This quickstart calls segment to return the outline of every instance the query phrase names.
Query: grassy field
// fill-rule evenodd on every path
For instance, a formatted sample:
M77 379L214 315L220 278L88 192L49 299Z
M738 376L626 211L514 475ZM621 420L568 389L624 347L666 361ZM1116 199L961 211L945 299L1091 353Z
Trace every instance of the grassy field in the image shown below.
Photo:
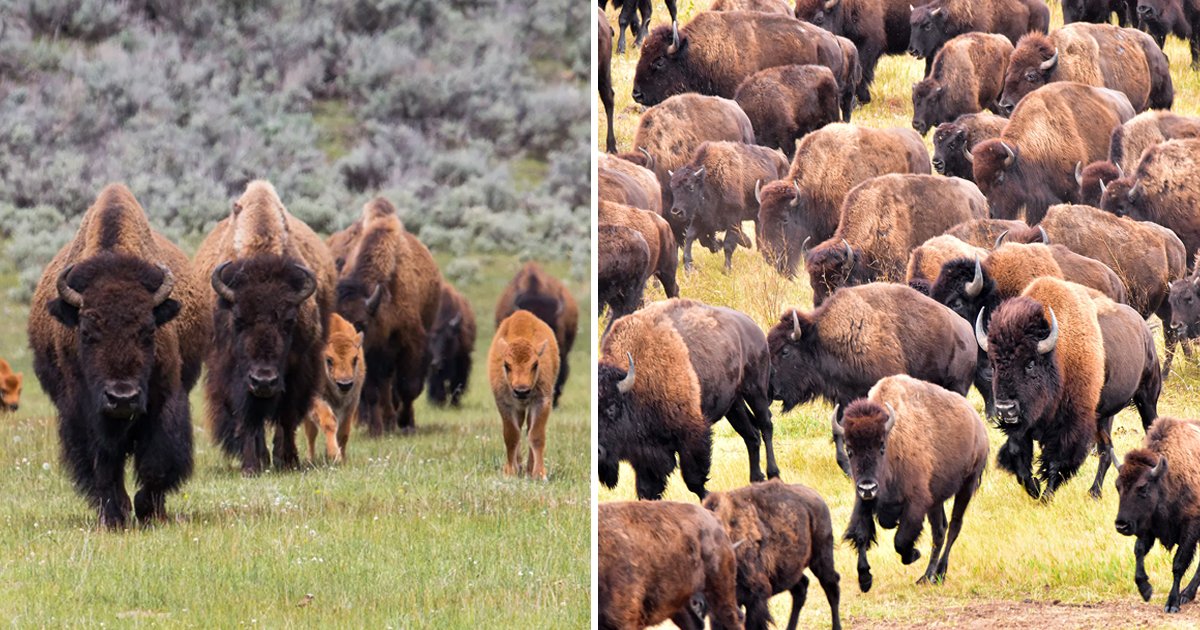
M169 524L114 533L98 530L94 514L72 490L59 463L54 411L34 379L25 334L26 307L0 301L0 353L27 376L20 412L0 419L0 583L4 584L0 616L16 627L106 626L301 627L495 627L557 628L586 626L589 613L589 413L588 344L579 342L569 358L575 369L548 429L548 483L502 477L502 431L487 382L485 357L493 333L492 308L503 286L520 265L513 257L480 257L477 278L458 287L470 300L480 322L471 384L461 410L432 409L422 397L417 404L417 436L373 439L357 432L350 439L346 464L243 479L232 461L220 456L203 425L201 387L192 392L197 471L181 492L168 497ZM590 307L586 284L570 282L585 314ZM0 275L0 289L14 285L15 273ZM550 264L546 270L565 278L566 264ZM586 317L579 338L590 339Z
M1196 627L1200 622L1200 605L1186 605L1179 616L1161 612L1171 580L1170 555L1158 546L1147 558L1147 569L1156 591L1150 603L1142 603L1133 583L1133 540L1118 535L1113 528L1117 500L1111 471L1102 501L1091 500L1087 494L1097 461L1093 456L1048 506L1029 499L1011 476L990 467L965 519L964 529L953 551L946 583L940 586L914 586L928 555L928 527L919 544L924 557L914 565L903 567L892 547L893 530L880 530L878 545L869 553L876 582L870 594L858 592L854 553L849 544L839 542L835 558L842 577L842 616L851 627L1155 627ZM698 249L695 272L680 272L681 295L743 310L765 328L774 324L785 305L812 306L806 273L795 284L779 277L762 260L757 251L737 250L732 275L722 274L722 255ZM835 464L829 429L830 406L811 403L783 415L775 405L775 444L783 479L815 487L829 503L837 536L845 529L853 502L853 486ZM880 60L871 104L854 112L854 123L876 127L911 126L911 85L922 77L923 63L910 57L890 56ZM748 482L745 446L725 421L715 426L710 490L732 489ZM1200 366L1180 355L1159 402L1159 414L1200 418ZM614 59L613 72L616 94L616 134L620 150L629 150L642 107L631 100L630 91L638 54L636 50ZM1167 45L1176 91L1175 112L1200 114L1200 79L1190 68L1186 44L1172 37ZM1140 445L1142 429L1134 411L1125 411L1116 420L1114 440L1119 454ZM802 627L829 626L829 608L819 588L812 586L800 622ZM634 499L633 471L623 464L621 484L613 491L601 488L600 500ZM667 491L667 500L696 501L676 472ZM786 620L791 603L787 595L773 598L771 608L777 622ZM710 3L702 0L680 3L681 25ZM596 150L603 150L605 120L601 114L595 139ZM668 24L667 12L656 2L654 24ZM1056 1L1050 4L1055 27L1061 23L1061 9ZM660 286L649 288L647 299L664 299ZM989 428L993 448L1001 443L999 431ZM982 401L973 390L969 399L982 411ZM616 12L609 10L610 23L616 24Z

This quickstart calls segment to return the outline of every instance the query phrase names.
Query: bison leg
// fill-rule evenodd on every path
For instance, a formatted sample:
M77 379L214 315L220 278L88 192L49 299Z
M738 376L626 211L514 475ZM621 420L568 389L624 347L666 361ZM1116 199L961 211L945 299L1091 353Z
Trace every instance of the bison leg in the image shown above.
M265 429L260 420L248 419L243 419L242 426L242 440L241 444L242 474L246 476L253 476L258 474L264 466L270 464L270 455L265 443Z
M766 479L760 468L760 439L759 432L752 423L745 405L740 397L732 404L726 416L732 427L742 438L746 446L749 462L749 477L751 482L760 482Z
M1184 575L1191 564L1196 548L1199 533L1195 526L1188 526L1185 531L1183 539L1176 551L1172 564L1173 582L1171 590L1168 596L1165 611L1169 613L1179 612L1181 603L1180 584Z
M702 538L701 552L705 567L705 580L704 595L709 607L711 626L713 630L733 629L743 627L741 615L736 598L737 574L737 562L733 552L727 542L722 546L710 538L706 545ZM721 541L727 540L722 536Z
M281 422L276 427L273 438L273 458L275 466L283 470L293 470L299 467L299 455L295 443L295 433L297 427L293 424L285 424Z
M681 448L679 455L681 472L686 486L691 491L702 501L708 495L705 486L708 479L711 463L711 436L710 431L706 429L701 435L692 439Z
M1029 496L1038 500L1042 494L1040 484L1032 474L1033 445L1030 433L1026 430L1016 434L1009 435L997 454L997 463L999 467L1015 475Z
M1089 493L1092 498L1099 499L1102 495L1102 487L1109 466L1113 463L1110 458L1113 452L1113 447L1111 435L1111 429L1113 421L1113 415L1098 419L1096 437L1099 464L1094 481Z
M97 507L100 526L110 529L120 529L125 527L131 509L130 500L125 488L124 477L124 468L125 456L119 451L102 448L96 452L94 462L94 501Z
M688 225L684 232L683 257L683 262L685 270L690 271L694 270L692 251L692 246L696 238L696 233L695 229L692 225Z
M894 542L895 551L899 554L904 565L912 564L921 557L919 550L915 548L915 543L921 532L926 515L912 502L905 506L895 537Z
M337 430L337 440L340 456L343 461L346 457L346 450L351 428L357 422L358 409L357 404L350 408L345 416L338 425Z
M807 576L801 575L798 583L789 590L792 597L792 607L789 617L788 630L793 630L797 627L799 615L805 602L809 581Z
M1195 598L1198 588L1200 588L1200 566L1198 566L1196 571L1186 587L1181 592L1181 603L1184 604L1192 602Z
M671 617L671 620L679 630L704 630L704 625L703 620L697 621L693 613L690 609L686 608L681 610Z
M1200 28L1200 24L1193 25L1193 33L1189 39L1189 45L1191 56L1191 70L1195 71L1200 69Z
M315 407L303 424L306 439L308 459L310 464L316 464L315 453L315 443L319 432L317 416L318 411Z
M982 471L982 467L977 475L971 478L960 490L955 498L949 525L949 532L946 544L938 563L935 573L935 579L940 582L944 582L948 566L948 561L951 550L956 541L961 529L965 512L978 487Z
M325 439L326 453L327 460L334 463L340 462L342 458L338 436L338 426L337 419L330 408L323 402L318 402L311 413L315 413ZM311 460L313 453L313 440L310 436L309 443L309 454ZM311 422L306 422L306 427L311 425Z
M780 473L776 460L773 445L773 424L770 409L770 400L765 391L758 393L752 393L744 397L751 410L755 427L759 430L766 450L767 468L766 472L768 478L778 478Z
M922 577L918 579L917 584L938 583L938 578L936 572L937 566L942 552L946 529L946 519L944 509L944 504L938 503L928 511L927 515L930 525L932 542L930 558L927 568Z
M863 593L870 591L873 581L866 552L875 543L875 529L874 516L871 508L856 497L850 521L843 538L851 543L858 553L857 568L860 589ZM828 553L832 555L832 548ZM832 557L829 562L832 566Z
M856 94L858 102L864 105L871 103L871 95L868 88L873 84L876 65L882 52L878 44L869 42L865 42L860 49L860 58L862 66L862 79L858 86Z
M141 488L135 495L134 504L136 517L142 521L166 519L165 504L166 494L179 488L192 472L193 462L192 427L186 395L182 390L166 405L160 415L160 420L153 432L138 441L134 449L134 470Z
M517 412L511 412L507 415L502 412L501 416L506 452L506 459L503 474L508 477L516 476L520 469L519 457L520 429L523 419Z
M727 274L732 271L732 257L737 247L744 238L739 227L735 226L726 230L724 238L722 242L725 260L724 270Z
M773 622L768 605L769 592L762 596L754 596L751 601L745 602L745 619L744 626L746 630L768 630L771 626ZM802 592L800 600L802 606L804 596ZM805 586L807 585L807 579L802 576ZM795 595L793 589L793 599L795 602ZM795 610L795 604L793 604L793 610Z
M1139 536L1135 543L1134 556L1135 554L1135 583L1143 600L1148 602L1153 594L1153 588L1150 583L1144 565L1144 558L1153 545L1154 538L1150 536Z
M378 437L383 434L383 392L385 388L390 389L390 371L387 360L376 353L368 353L368 364L361 394L360 409L360 422L366 423L369 436Z
M618 20L618 25L619 35L617 47L617 53L622 55L625 51L625 32L627 28L631 34L637 37L639 31L635 13L638 8L638 3L630 1L623 4ZM640 45L640 39L635 41L635 46Z
M568 353L565 347L560 349L560 356L559 371L556 380L554 392L553 403L554 407L557 407L565 382L569 374L569 370Z
M551 411L551 405L547 402L534 409L529 410L532 417L528 430L529 448L527 470L530 477L544 481L548 480L544 462L544 455L546 440L546 427Z
M840 630L840 617L839 612L840 598L839 575L835 569L832 540L827 538L821 541L813 540L813 555L810 561L809 569L818 580L825 594L831 610L832 624L832 630ZM795 630L800 609L793 594L793 609L787 630Z

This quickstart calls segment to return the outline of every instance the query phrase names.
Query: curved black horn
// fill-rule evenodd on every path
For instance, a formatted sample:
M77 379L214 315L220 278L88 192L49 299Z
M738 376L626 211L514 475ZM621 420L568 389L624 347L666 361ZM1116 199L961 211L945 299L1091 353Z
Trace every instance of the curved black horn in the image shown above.
M305 275L305 280L303 285L297 291L297 301L302 302L314 294L317 288L317 280L315 272L303 265L295 263L295 267Z
M157 265L163 274L163 278L159 286L151 298L152 305L157 306L163 303L169 296L175 284L175 278L172 272L165 265L159 264Z
M225 283L222 278L222 274L226 267L233 263L227 260L216 267L213 272L211 278L212 287L219 296L229 302L234 302L236 298L234 290Z
M56 282L56 286L60 299L72 306L76 308L82 308L83 301L83 297L80 293L69 286L67 278L75 265L69 265L60 272Z

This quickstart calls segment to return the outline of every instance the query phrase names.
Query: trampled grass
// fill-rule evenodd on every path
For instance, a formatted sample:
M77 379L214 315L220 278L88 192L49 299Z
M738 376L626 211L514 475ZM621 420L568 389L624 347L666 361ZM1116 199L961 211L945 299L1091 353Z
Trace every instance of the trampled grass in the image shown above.
M471 383L461 410L437 409L418 399L416 436L370 439L356 430L349 443L347 463L243 479L235 466L213 446L204 423L201 387L191 393L196 449L196 473L182 491L168 498L169 523L115 533L98 530L93 513L73 491L59 462L54 410L32 376L25 332L26 307L0 301L0 353L27 376L20 412L0 419L0 519L0 617L22 627L92 626L285 627L582 627L589 616L589 391L587 343L577 344L570 359L576 370L548 426L548 483L502 477L503 442L486 375L486 354L494 329L491 310L503 286L520 265L514 257L486 257L474 282L457 287L470 299L480 323ZM568 281L583 309L590 308L585 284ZM547 271L566 278L566 264L548 264ZM0 279L5 288L16 282L10 273ZM585 317L580 339L590 339Z
M953 551L946 583L940 586L914 586L928 559L928 527L917 546L924 556L915 564L903 567L892 547L893 530L879 530L878 544L869 554L876 583L870 593L858 592L853 549L839 541L835 558L841 576L843 621L854 627L966 626L973 627L1193 627L1200 622L1200 605L1187 605L1177 617L1161 612L1171 579L1170 555L1159 546L1147 557L1147 569L1156 591L1150 603L1142 603L1133 584L1133 540L1118 535L1113 528L1117 499L1110 471L1101 501L1087 496L1097 459L1093 456L1048 506L1029 499L1011 476L995 468L994 453L1002 438L997 430L989 428L994 458L966 515L962 533ZM681 295L706 302L732 306L750 314L764 329L774 324L783 306L812 307L811 293L805 273L792 283L777 276L756 251L738 249L730 276L722 272L722 255L696 248L696 271L680 274ZM831 507L835 536L844 532L853 502L853 487L835 464L829 428L830 406L815 402L783 415L775 404L775 449L784 480L809 485L821 493ZM871 104L853 112L856 125L910 127L912 84L921 78L922 62L909 57L889 56L880 61ZM744 443L724 421L715 426L710 490L727 490L747 484L748 474ZM1161 415L1200 418L1200 366L1179 355L1157 406ZM620 151L630 150L641 107L631 100L630 91L638 54L636 50L614 60L617 115L615 126ZM1167 47L1176 89L1175 112L1200 114L1200 77L1190 69L1186 44L1172 37ZM1131 409L1117 416L1114 438L1119 455L1139 445L1143 435L1137 415ZM814 581L800 620L801 627L827 627L830 609ZM600 489L601 501L634 499L633 471L623 464L620 485L614 490ZM664 498L681 501L696 501L675 472ZM785 621L792 602L786 595L773 598L771 608L777 622ZM680 3L680 24L710 3L701 1ZM603 150L605 120L601 114L595 139L596 150ZM665 9L655 3L655 24L669 23ZM1055 27L1061 23L1061 9L1056 1L1050 4ZM647 299L664 299L657 283L647 291ZM970 401L982 411L982 399L972 390ZM608 11L611 24L616 24L616 12Z

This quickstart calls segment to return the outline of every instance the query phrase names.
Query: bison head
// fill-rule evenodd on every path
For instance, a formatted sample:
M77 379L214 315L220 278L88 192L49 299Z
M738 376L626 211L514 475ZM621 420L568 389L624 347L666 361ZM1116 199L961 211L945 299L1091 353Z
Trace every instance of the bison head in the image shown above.
M1051 308L1049 323L1044 316L1042 305L1028 297L1020 296L1002 302L991 317L988 332L984 331L985 312L981 311L976 319L976 337L981 349L987 353L993 369L993 399L997 415L1002 425L1030 425L1047 414L1059 397L1062 390L1063 377L1055 349L1059 334L1058 324Z
M800 404L804 404L819 396L828 394L819 364L821 348L817 333L817 324L812 314L807 314L794 309L784 312L777 324L768 332L768 346L771 358L771 370L769 387L772 399L782 401L784 413Z
M1079 203L1100 208L1103 194L1108 184L1122 177L1123 173L1119 166L1107 161L1096 161L1083 168L1081 163L1076 164L1076 182L1079 187Z
M760 203L758 221L761 243L760 248L765 260L774 266L778 272L789 277L794 276L796 266L803 257L802 248L810 234L807 224L803 219L805 209L804 198L796 182L783 180L770 183L762 187L759 195Z
M819 306L837 289L846 286L854 286L868 283L874 280L876 275L869 265L869 261L861 249L852 247L843 239L830 239L805 253L806 267L813 292L814 305Z
M1030 205L1033 200L1047 198L1046 184L1040 180L1032 182L1022 174L1021 149L1000 139L993 138L979 143L966 155L972 162L974 181L987 198L992 218L1009 219L1017 218L1022 206ZM1055 199L1051 203L1058 203L1064 200ZM1037 221L1028 219L1032 224Z
M351 324L336 313L331 316L329 337L324 350L325 369L328 382L333 383L342 394L351 391L356 383L361 381L365 364L363 353L363 333L356 331Z
M544 340L536 346L526 339L519 339L509 342L503 338L498 338L497 342L500 346L500 354L502 361L502 380L515 401L528 401L534 393L539 381L540 360L548 347L548 340Z
M79 359L91 406L108 418L133 419L146 412L151 386L150 379L156 365L155 340L157 330L175 317L181 308L180 302L169 297L176 279L166 267L154 265L133 257L105 253L66 268L59 274L56 284L57 297L48 303L49 313L65 326L76 331Z
M968 131L964 125L952 122L939 124L933 133L933 142L934 150L932 160L933 169L941 175L961 177L967 179L972 179L972 166L966 156L970 151Z
M635 101L646 106L656 105L673 95L694 91L691 80L688 55L689 39L685 34L679 32L677 25L657 27L645 39L635 73L632 94Z
M1168 298L1171 311L1171 318L1170 325L1177 335L1193 338L1200 337L1200 276L1194 274L1189 277L1171 282L1169 286L1169 294Z
M1151 519L1161 505L1168 499L1166 489L1163 482L1168 471L1168 465L1166 457L1144 448L1128 451L1125 457L1124 464L1118 467L1118 476L1115 483L1119 498L1119 503L1115 527L1118 533L1126 536L1139 535L1149 531Z
M930 288L930 297L949 308L968 322L974 322L982 309L993 310L999 302L994 281L977 258L973 260L961 258L945 262L938 276Z
M685 165L670 173L670 186L673 203L669 211L672 221L686 226L691 223L697 212L706 203L706 167L702 165L698 168L694 168L690 165Z
M315 273L293 258L270 255L258 255L250 258L224 262L215 269L210 281L219 298L217 308L218 330L231 331L233 359L248 393L256 398L267 399L277 397L284 389L288 359L297 329L297 320L301 304L316 292L317 284Z
M623 447L623 440L632 438L630 399L633 395L633 388L636 377L636 368L632 355L627 353L629 370L627 371L603 361L597 366L598 468L599 481L610 489L618 484L620 455Z
M444 363L459 352L461 345L463 314L447 304L450 300L443 296L443 301L438 320L430 334L429 346L431 359L431 369L436 370L441 369Z
M850 464L851 476L855 483L858 497L863 501L872 501L884 491L889 478L886 453L887 440L897 420L896 413L890 404L885 403L886 408L868 399L858 399L846 408L840 423L836 408L831 419L834 436L844 438L845 452Z
M915 57L920 58L932 57L948 39L954 36L948 23L948 16L946 8L940 5L927 4L913 9L910 16L910 35L908 52Z
M1136 11L1137 15L1143 26L1148 27L1152 34L1161 32L1165 29L1169 29L1171 24L1178 18L1177 14L1179 10L1177 3L1172 0L1138 0Z
M1022 37L1010 60L1004 79L1003 90L998 104L1002 114L1011 115L1016 106L1024 96L1051 81L1051 77L1058 66L1059 52L1052 41L1046 36L1036 33L1031 33Z
M799 19L809 22L837 35L844 35L845 10L843 0L797 0L795 11L795 16Z
M945 87L931 77L928 77L913 85L912 92L912 99L914 111L912 126L918 133L924 136L932 126L951 121L954 117L946 105L946 96Z
M368 329L369 324L375 317L383 300L386 289L383 283L369 284L355 277L346 277L339 281L336 292L337 306L336 311L358 331L365 333Z
M1142 184L1131 177L1123 177L1112 181L1103 187L1100 203L1100 208L1119 217L1129 217L1135 220L1148 220L1143 209L1144 193Z

